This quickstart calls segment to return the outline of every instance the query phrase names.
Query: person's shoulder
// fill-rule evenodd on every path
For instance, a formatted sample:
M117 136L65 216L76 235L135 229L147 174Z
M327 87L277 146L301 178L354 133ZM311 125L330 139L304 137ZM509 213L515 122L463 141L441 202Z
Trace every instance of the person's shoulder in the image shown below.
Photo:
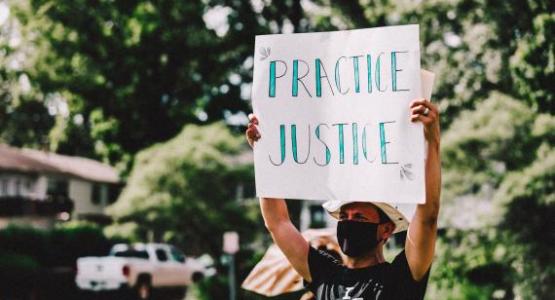
M423 283L425 285L427 284L427 280L430 272L430 268L424 277L418 281L413 279L407 259L405 250L404 249L398 253L394 259L391 264L391 270L398 276L404 279L408 283L415 284L419 284Z
M407 271L411 272L410 271L406 257L405 251L403 250L402 250L398 253L397 253L391 261L386 261L376 266L376 268L385 273L395 277L399 272L403 273Z
M308 264L313 284L321 282L333 277L340 270L344 268L341 260L335 257L330 253L324 250L320 249L315 249L313 246L309 247Z

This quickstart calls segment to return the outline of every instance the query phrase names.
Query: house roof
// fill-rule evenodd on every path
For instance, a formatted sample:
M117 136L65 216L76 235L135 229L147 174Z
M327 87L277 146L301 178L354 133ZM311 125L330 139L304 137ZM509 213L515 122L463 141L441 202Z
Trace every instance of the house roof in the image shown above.
M106 164L87 158L62 155L54 153L30 149L22 149L9 146L4 144L0 144L0 170L8 170L17 171L25 173L51 173L77 177L83 179L97 182L114 183L119 183L119 176L116 169Z

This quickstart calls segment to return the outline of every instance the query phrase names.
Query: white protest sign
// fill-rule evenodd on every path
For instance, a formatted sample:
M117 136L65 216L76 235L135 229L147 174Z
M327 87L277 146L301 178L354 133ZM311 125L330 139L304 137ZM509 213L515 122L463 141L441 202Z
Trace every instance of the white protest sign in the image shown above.
M424 137L421 123L410 123L409 101L421 97L419 34L418 25L388 27L332 32L256 36L253 87L253 109L260 122L258 127L262 137L254 146L256 188L258 196L301 199L358 201L378 201L398 203L420 203L424 201Z

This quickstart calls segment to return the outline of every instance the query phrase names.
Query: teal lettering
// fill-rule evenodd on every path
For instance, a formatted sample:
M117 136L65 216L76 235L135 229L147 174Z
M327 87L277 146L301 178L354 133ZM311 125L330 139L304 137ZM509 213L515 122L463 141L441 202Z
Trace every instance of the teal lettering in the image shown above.
M308 126L308 149L306 158L302 161L298 161L298 151L297 142L296 125L292 123L291 128L292 149L294 161L299 164L305 164L309 158L310 152L311 137L310 126Z
M364 57L361 55L357 56L353 56L351 57L353 61L354 77L355 91L356 93L360 93L360 85L359 66L359 57Z
M389 121L387 122L380 122L379 124L380 142L381 156L381 160L382 164L398 164L398 162L389 162L387 159L387 149L386 145L390 143L386 138L385 129L385 124L395 123L395 121Z
M315 69L316 89L316 94L317 98L322 96L322 91L321 82L322 78L325 78L330 88L332 95L334 95L333 89L330 81L329 80L327 73L324 67L324 66L319 58L315 59ZM321 75L322 71L325 75L323 76Z
M367 142L367 133L366 128L368 124L365 124L364 128L363 126L362 139L362 145L363 155L365 159L371 163L375 161L375 157L371 160L368 159L368 154L367 147L368 149Z
M302 80L304 78L309 74L309 64L302 60L293 60L293 65L292 94L293 98L298 96L298 83L300 82L309 96L312 97L308 89L305 84ZM305 65L306 67L306 71L300 78L299 75L298 67L299 61Z
M397 53L409 53L406 51L395 51L391 53L391 68L392 86L392 90L393 92L402 91L409 91L409 89L398 89L397 84L397 72L399 72L403 70L401 69L397 69Z
M339 146L339 158L340 164L344 164L345 163L344 142L344 126L348 124L349 123L336 123L338 124L333 124L333 126L338 126Z
M372 87L373 83L372 82L372 76L371 67L372 65L371 56L369 53L367 56L367 73L368 89L367 87L368 93L372 93Z
M358 152L359 149L358 144L358 124L356 123L352 123L352 135L353 155L353 163L354 165L358 165L359 161Z
M268 155L270 162L275 166L279 166L283 164L285 160L286 156L286 137L285 126L286 125L282 124L280 126L280 148L281 158L281 162L277 163L274 162L270 155Z
M287 70L287 65L284 61L278 60L274 60L276 61L270 61L269 78L269 97L275 97L276 95L276 79L282 77L286 74ZM276 75L276 68L277 62L279 62L283 64L285 68L283 73L280 76Z
M340 68L339 68L341 60L347 58L344 56L340 56L336 62L335 69L335 83L339 93L345 95L350 90L348 89L343 92L341 88L340 75Z
M298 60L293 60L293 74L292 79L293 77L292 88L292 95L293 97L297 97L298 95Z
M325 166L329 164L331 160L331 152L327 144L321 139L320 128L322 125L328 128L329 130L329 126L323 123L316 126L315 133L317 138L325 147L325 153L326 157L325 159L325 163L318 163L314 157L313 160L317 165L321 166Z
M384 87L384 89L381 89L381 60L383 54L384 54L383 52L379 54L377 60L376 59L375 74L375 80L378 91L382 92L386 90L387 88L387 86Z

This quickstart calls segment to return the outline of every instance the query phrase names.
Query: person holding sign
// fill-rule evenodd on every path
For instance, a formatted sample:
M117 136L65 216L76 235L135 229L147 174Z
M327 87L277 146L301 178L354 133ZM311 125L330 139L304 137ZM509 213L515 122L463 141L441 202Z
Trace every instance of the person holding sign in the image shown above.
M410 122L421 122L424 126L424 135L428 146L425 167L425 200L423 204L418 204L415 215L409 224L402 214L390 205L382 202L369 202L367 198L359 201L329 202L323 205L331 215L338 219L337 238L342 251L348 257L344 265L329 255L311 247L290 221L285 199L260 198L260 205L265 224L275 242L285 255L295 270L303 277L309 288L319 300L416 299L423 299L434 253L440 200L441 181L439 112L435 105L423 98L410 103ZM391 263L385 261L383 254L383 246L393 234L408 229L404 250L399 253ZM257 128L259 121L256 116L250 115L246 136L251 147L255 147L255 142L262 138Z

